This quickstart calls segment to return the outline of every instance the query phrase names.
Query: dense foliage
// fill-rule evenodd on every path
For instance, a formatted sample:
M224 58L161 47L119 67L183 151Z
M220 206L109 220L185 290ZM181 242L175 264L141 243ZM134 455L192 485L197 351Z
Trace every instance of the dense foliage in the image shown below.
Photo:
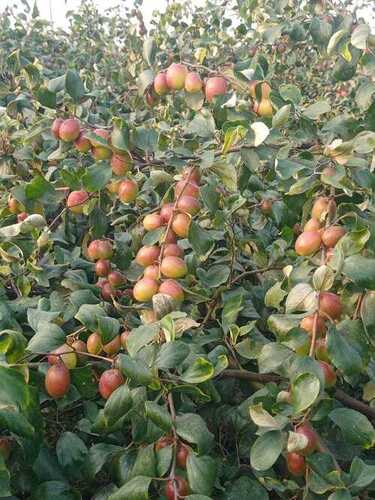
M134 9L120 8L100 14L88 0L69 16L69 31L54 29L23 1L25 14L6 8L0 20L0 498L41 500L246 499L290 498L345 500L375 497L375 171L375 37L368 26L346 2L282 0L208 0L204 7L174 2L146 28L136 0Z

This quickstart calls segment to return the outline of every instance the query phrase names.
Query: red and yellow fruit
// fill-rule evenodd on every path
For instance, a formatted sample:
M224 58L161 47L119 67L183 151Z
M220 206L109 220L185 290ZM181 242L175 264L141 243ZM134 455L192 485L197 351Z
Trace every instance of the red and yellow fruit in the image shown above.
M124 379L121 373L118 369L110 369L103 372L100 378L99 383L99 392L104 399L108 399L113 392L120 386L124 383Z
M88 201L89 197L89 196L87 192L83 190L78 190L80 191L72 191L69 195L67 199L67 206L70 210L72 212L76 214L83 214L84 204Z
M70 386L70 374L68 369L64 363L58 363L48 368L45 379L45 388L47 393L53 398L60 398L64 396L69 390Z
M187 267L185 261L179 257L173 256L163 257L160 268L163 275L168 278L180 278L184 277L187 273Z
M79 137L80 133L80 121L74 118L69 119L65 120L61 124L59 128L58 133L60 139L65 142L70 142L74 141Z
M153 264L158 260L160 253L160 247L154 245L152 246L144 246L140 248L137 254L135 259L136 263L143 267L145 267L149 266Z
M120 200L124 203L129 203L133 202L136 198L138 193L138 186L136 182L132 180L128 180L122 181L119 186L118 195Z
M145 277L138 281L135 285L133 289L133 295L135 299L139 302L149 302L152 298L158 291L159 286L157 280Z
M177 302L182 302L184 299L184 292L181 286L176 280L172 279L168 279L164 281L160 285L159 289L159 293L161 293L167 295L171 297Z
M208 102L212 102L213 98L218 96L223 95L227 92L227 81L222 77L212 77L207 79L205 86L205 95Z
M297 254L303 256L307 256L312 254L318 251L321 245L321 235L319 231L303 231L298 237L295 243L295 250Z
M185 65L181 64L172 63L167 70L166 75L166 82L169 89L176 90L180 90L184 88L186 78L188 71Z

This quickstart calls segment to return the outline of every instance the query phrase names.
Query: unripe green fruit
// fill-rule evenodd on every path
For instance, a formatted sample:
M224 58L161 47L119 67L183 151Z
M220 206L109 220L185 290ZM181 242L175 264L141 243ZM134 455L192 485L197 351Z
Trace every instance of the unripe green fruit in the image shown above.
M187 268L186 264L183 259L173 256L167 256L169 257L164 257L161 263L161 271L164 276L168 278L180 278L184 277L187 273Z
M158 292L158 284L156 280L149 278L141 278L135 285L133 289L133 295L135 299L139 302L147 302L151 300L154 295Z

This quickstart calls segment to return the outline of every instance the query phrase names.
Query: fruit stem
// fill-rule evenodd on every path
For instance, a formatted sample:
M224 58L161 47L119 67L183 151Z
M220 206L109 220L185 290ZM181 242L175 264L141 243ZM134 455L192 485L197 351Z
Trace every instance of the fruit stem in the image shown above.
M319 315L319 301L320 295L318 292L317 303L317 309L315 313L314 312L313 324L312 335L310 348L309 355L311 357L313 357L315 352L315 348L317 336L317 327Z
M173 449L173 459L169 477L173 482L174 496L174 500L178 500L178 492L176 487L175 474L176 467L177 443L178 438L175 427L176 414L172 392L168 392L168 403L172 421L172 433L174 438Z

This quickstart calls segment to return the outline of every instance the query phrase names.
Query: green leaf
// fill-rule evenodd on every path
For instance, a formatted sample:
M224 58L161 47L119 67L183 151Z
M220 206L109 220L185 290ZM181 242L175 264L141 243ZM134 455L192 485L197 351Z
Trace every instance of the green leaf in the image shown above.
M363 361L360 355L345 337L344 332L338 332L335 327L331 326L327 334L327 346L329 358L335 366L347 376L351 376L359 373L362 371Z
M145 413L148 418L156 425L162 429L166 432L170 432L173 424L171 417L168 411L165 406L162 406L154 402L150 401L146 401L145 406Z
M57 457L59 462L62 467L76 467L82 464L86 458L88 453L87 447L83 441L75 434L71 432L64 432L60 437L56 445L56 449Z
M140 95L143 95L147 88L148 87L153 83L154 78L154 74L152 70L148 69L139 74L137 81L138 91Z
M307 311L313 309L317 302L317 297L315 292L311 286L307 283L298 283L289 293L285 305L286 313L291 313L297 311Z
M148 491L152 480L152 478L143 476L137 476L129 481L124 485L116 492L111 495L108 500L146 500L150 499Z
M197 136L204 139L207 138L212 137L215 131L215 122L211 113L207 110L203 110L196 113L194 117L188 124L184 132L189 135Z
M255 137L254 140L254 146L257 147L260 145L266 140L269 135L270 131L266 124L262 122L255 122L250 125Z
M245 475L243 475L231 483L226 489L224 495L223 500L237 500L242 499L261 500L269 500L269 496L267 490L261 486L259 482ZM190 496L186 498L190 500Z
M212 378L214 374L214 367L209 361L204 358L200 357L195 360L181 376L181 380L188 383L197 384L204 382Z
M155 60L155 57L157 48L155 42L153 38L148 38L144 40L143 49L143 56L145 60L150 66L154 64Z
M118 454L123 451L123 447L105 443L104 442L93 445L89 450L87 458L86 466L90 473L90 476L93 477L103 468L104 464L110 460L114 455Z
M369 465L364 462L358 457L354 457L350 469L350 478L351 488L355 488L359 490L365 488L371 484L375 479L375 465Z
M308 106L303 112L303 116L304 116L313 120L319 119L320 115L321 115L326 113L330 111L331 107L328 101L324 101L322 100Z
M279 88L279 92L281 97L286 101L291 101L293 104L298 105L301 100L302 96L299 88L292 84L282 84Z
M100 161L87 168L86 173L83 175L82 180L84 188L89 192L95 192L100 190L104 188L108 183L112 177L112 171L110 167L108 162L104 161Z
M41 176L37 175L30 182L26 184L25 189L25 193L27 197L31 200L53 201L53 197L51 198L55 191L52 185Z
M258 359L259 371L261 373L279 372L278 371L286 368L288 363L293 356L293 352L289 349L281 344L275 343L268 343L263 347Z
M83 84L79 75L76 71L72 70L68 70L65 77L65 87L67 92L72 98L75 102L79 102L85 94L85 89Z
M140 360L136 360L125 354L120 354L118 357L118 365L121 372L127 377L142 385L148 385L152 383L155 379L155 378L150 369Z
M375 93L375 83L370 81L364 81L358 88L356 92L355 99L359 107L362 111L366 111L371 105L373 101L373 97Z
M302 373L295 379L291 387L291 396L294 409L297 414L304 411L312 405L317 399L320 393L320 382L318 378L314 375L310 373Z
M346 29L341 29L332 35L329 41L327 48L327 55L331 55L339 43L343 38L348 33Z
M328 500L352 500L353 498L349 491L350 490L344 489L339 489L341 490L337 490L331 494L328 498Z
M202 257L207 257L209 253L213 250L214 244L215 244L208 231L202 228L193 220L190 225L189 229L188 238L191 245L195 253Z
M230 268L226 265L214 265L206 271L204 269L200 268L197 269L197 275L201 282L203 286L211 288L215 288L219 286L227 281L230 273Z
M110 396L106 402L104 409L104 415L107 420L109 426L113 425L130 410L133 404L131 393L128 387L123 384L114 391Z
M353 281L358 287L367 289L371 290L375 290L375 259L364 257L360 255L354 255L345 259L343 268L342 270L343 274Z
M186 413L185 414L176 416L176 431L180 438L189 443L194 444L197 446L199 454L208 453L212 447L214 439L213 434L209 431L205 422L198 414Z
M211 166L211 170L218 176L226 188L231 191L237 191L237 171L234 164L227 160L218 160Z
M117 319L110 317L102 316L104 317L98 316L98 331L100 334L103 344L107 344L117 336L119 332L120 328L120 323Z
M279 457L283 447L283 440L282 433L278 430L271 430L259 436L251 447L250 458L251 466L258 471L263 471L271 468Z
M217 466L216 462L212 457L206 456L197 456L193 453L189 453L187 461L187 471L188 481L190 488L193 492L205 495L211 495L215 482L217 471Z
M154 446L153 444L138 449L137 456L130 474L130 478L139 476L141 474L144 476L155 477L156 473L156 456Z
M34 437L35 431L34 427L30 424L25 415L19 412L12 406L7 407L3 405L0 411L0 426L10 432L22 437L28 438L30 439Z
M344 438L346 441L354 445L358 445L368 449L375 445L375 429L365 415L358 412L358 411L346 408L338 408L329 413L329 418L340 428Z
M188 355L190 351L188 345L180 341L176 341L163 344L160 349L157 355L155 362L155 366L160 369L166 369L177 368L185 360Z
M291 110L291 105L283 105L277 112L273 117L272 120L272 127L275 128L279 128L286 124L288 122Z
M282 283L280 282L276 282L272 287L267 290L264 300L266 307L270 307L278 309L280 308L281 303L288 294L288 292L282 289Z
M35 488L32 493L31 500L41 500L39 499L48 500L77 500L77 492L73 492L70 485L68 483L60 481L48 481L42 483Z
M11 330L4 330L0 332L0 353L6 354L6 359L8 363L13 363L17 361L23 354L26 347L27 341L25 337L19 331Z
M146 345L153 341L156 337L158 333L160 328L158 324L145 325L142 325L135 329L131 330L130 334L127 340L127 348L129 353L131 357L134 357L139 350Z
M60 346L65 342L66 336L64 332L60 327L53 323L41 322L43 323L39 323L37 332L30 340L26 349L31 352L49 352Z
M222 321L222 325L224 332L228 331L230 326L236 322L238 315L244 306L244 299L243 290L240 288L233 290L223 293L223 300Z
M362 23L357 26L352 33L351 38L351 44L355 47L361 50L365 50L367 47L367 40L371 33L370 29L368 25L364 23Z

